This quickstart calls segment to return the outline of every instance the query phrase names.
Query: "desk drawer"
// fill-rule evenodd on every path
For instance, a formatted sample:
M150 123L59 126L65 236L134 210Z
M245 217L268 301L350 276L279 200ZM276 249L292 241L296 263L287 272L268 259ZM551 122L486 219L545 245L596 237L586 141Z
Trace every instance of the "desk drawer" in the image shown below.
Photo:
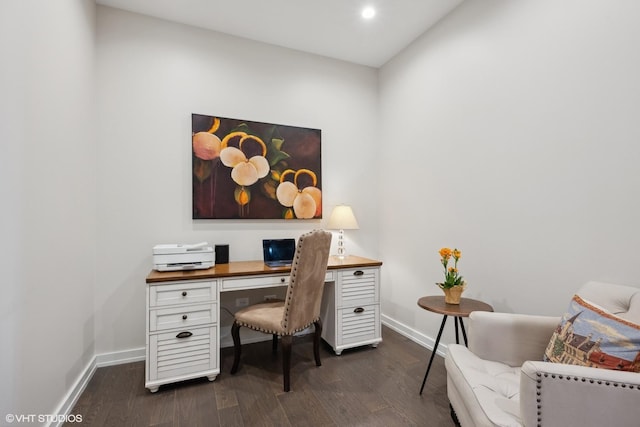
M149 331L157 331L178 328L187 328L200 325L204 325L213 323L217 323L217 305L214 303L210 304L206 304L160 309L150 310Z
M289 282L289 274L285 275L263 276L252 277L232 278L224 279L222 280L221 291L263 288L281 286L288 286Z
M340 307L376 303L378 302L377 269L355 269L340 272L340 288L338 297L339 301L338 303Z
M379 305L375 304L362 306L346 308L338 311L338 320L337 324L339 329L338 338L338 345L356 344L362 342L373 340L380 337Z
M216 327L186 329L176 332L154 334L149 337L150 353L149 351L150 380L154 380L185 375L192 373L211 370L216 368L217 352L217 338ZM184 338L178 338L177 334L190 335Z
M217 294L216 283L212 281L206 282L190 282L177 284L155 285L150 287L149 302L149 307L157 307L177 304L198 303L213 301L217 300Z

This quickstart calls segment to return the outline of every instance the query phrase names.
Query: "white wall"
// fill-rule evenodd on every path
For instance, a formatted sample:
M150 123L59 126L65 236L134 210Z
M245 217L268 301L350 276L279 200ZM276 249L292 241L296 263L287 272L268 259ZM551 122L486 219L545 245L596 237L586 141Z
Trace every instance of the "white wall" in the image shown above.
M191 112L322 129L324 216L328 218L331 206L344 202L352 204L362 229L347 233L349 247L354 253L377 257L377 204L374 185L377 174L376 132L377 76L376 70L142 16L109 8L98 7L97 53L98 131L95 136L98 147L98 257L96 297L96 350L98 354L144 347L144 279L152 267L151 250L154 244L205 241L230 244L230 259L235 260L261 259L261 239L267 237L297 237L300 233L323 225L327 221L297 221L191 220Z
M93 297L95 265L96 215L95 175L94 68L95 4L91 1L55 2L14 0L0 2L0 43L2 59L0 70L0 134L1 244L2 295L0 299L0 413L4 424L6 414L52 414L94 355L94 320Z
M436 250L443 245L456 245L465 252L461 267L470 284L467 296L483 299L503 311L558 314L578 284L591 279L636 284L640 176L636 169L640 131L636 118L640 101L640 32L635 25L640 9L633 1L469 1L379 71L100 7L96 29L93 1L58 2L0 1L1 85L0 169L3 293L0 299L0 333L4 343L0 357L0 413L51 413L94 355L144 347L144 279L151 266L151 247L158 242L202 241L231 243L231 259L260 258L259 242L265 236L294 236L325 222L235 221L192 221L190 211L190 116L191 112L322 128L325 218L334 204L352 203L362 229L346 233L350 251L383 260L383 311L387 320L432 338L440 319L417 308L415 301L423 295L440 293L433 283L441 278Z
M433 284L442 278L437 250L443 246L456 246L464 251L459 267L470 284L465 296L484 300L500 311L560 315L573 292L585 281L594 280L640 285L640 228L636 222L640 215L640 174L637 167L640 156L640 69L639 28L640 4L633 1L494 1L466 2L380 70L380 169L386 171L380 185L380 256L385 262L382 305L384 314L410 330L434 337L441 319L416 307L418 297L442 292Z

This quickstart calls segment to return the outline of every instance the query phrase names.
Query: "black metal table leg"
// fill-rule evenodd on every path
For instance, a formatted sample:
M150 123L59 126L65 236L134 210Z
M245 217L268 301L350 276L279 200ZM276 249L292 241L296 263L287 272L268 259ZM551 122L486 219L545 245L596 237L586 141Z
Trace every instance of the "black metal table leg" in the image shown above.
M420 395L422 394L433 360L437 351L443 330L446 322L447 316L454 316L455 324L455 331L456 343L460 345L459 330L461 328L464 341L464 345L468 347L468 341L464 323L462 318L467 317L474 311L483 311L492 312L493 308L488 304L481 301L468 298L461 298L460 304L448 304L444 296L429 295L419 298L417 303L419 307L430 312L443 315L441 326L437 336L436 340L420 390Z
M421 395L423 391L429 372L435 355L437 350L442 333L448 316L444 315L434 346L423 381L421 387L419 395Z
M459 317L455 316L454 317L455 332L456 344L459 344L459 331L458 322L458 318Z
M468 347L467 337L463 322L462 318L459 318L459 320L462 332L465 345L466 346Z

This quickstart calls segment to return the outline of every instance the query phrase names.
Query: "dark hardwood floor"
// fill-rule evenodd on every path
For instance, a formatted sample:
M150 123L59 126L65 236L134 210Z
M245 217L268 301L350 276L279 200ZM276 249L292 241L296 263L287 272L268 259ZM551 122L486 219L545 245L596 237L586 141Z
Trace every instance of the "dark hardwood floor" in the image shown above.
M233 351L230 347L221 351L221 373L213 383L205 378L162 386L158 392L153 394L144 388L144 361L97 369L71 413L83 416L82 426L398 426L453 426L446 394L446 377L443 358L436 357L422 396L418 393L431 352L390 329L383 327L383 341L375 349L368 346L344 351L339 357L324 342L321 350L322 366L316 368L313 358L311 335L294 338L291 373L291 392L285 394L282 389L281 354L271 353L271 341L244 345L239 372L233 376L229 374L233 359Z

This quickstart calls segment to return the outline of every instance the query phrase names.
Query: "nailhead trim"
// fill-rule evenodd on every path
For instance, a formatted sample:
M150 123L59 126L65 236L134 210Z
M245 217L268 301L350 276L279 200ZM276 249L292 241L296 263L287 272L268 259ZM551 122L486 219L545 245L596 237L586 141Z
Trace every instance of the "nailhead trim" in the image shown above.
M542 385L542 377L547 378L571 381L571 380L585 382L589 382L590 384L594 384L617 387L640 390L640 386L630 384L599 380L584 377L568 376L557 374L544 373L536 372L536 395L539 397L536 399L537 405L537 416L538 414L537 422L538 422L537 426L542 427L542 407L541 403Z
M290 276L289 285L287 290L287 294L285 298L285 305L284 314L283 318L281 322L281 326L286 330L288 325L289 317L289 310L291 303L291 295L296 285L296 280L297 272L299 265L300 256L299 254L302 249L305 238L305 234L299 238L297 247L295 253L296 258L295 259L291 269ZM290 334L303 330L314 322L311 322L303 328L295 330ZM318 319L313 320L317 321Z
M242 322L236 320L236 323L241 326L247 327L251 329L269 334L274 334L279 336L288 335L292 335L303 330L307 328L319 320L319 317L302 327L290 332L291 333L286 333L282 331L277 331L269 330L262 328L258 328L253 325Z

